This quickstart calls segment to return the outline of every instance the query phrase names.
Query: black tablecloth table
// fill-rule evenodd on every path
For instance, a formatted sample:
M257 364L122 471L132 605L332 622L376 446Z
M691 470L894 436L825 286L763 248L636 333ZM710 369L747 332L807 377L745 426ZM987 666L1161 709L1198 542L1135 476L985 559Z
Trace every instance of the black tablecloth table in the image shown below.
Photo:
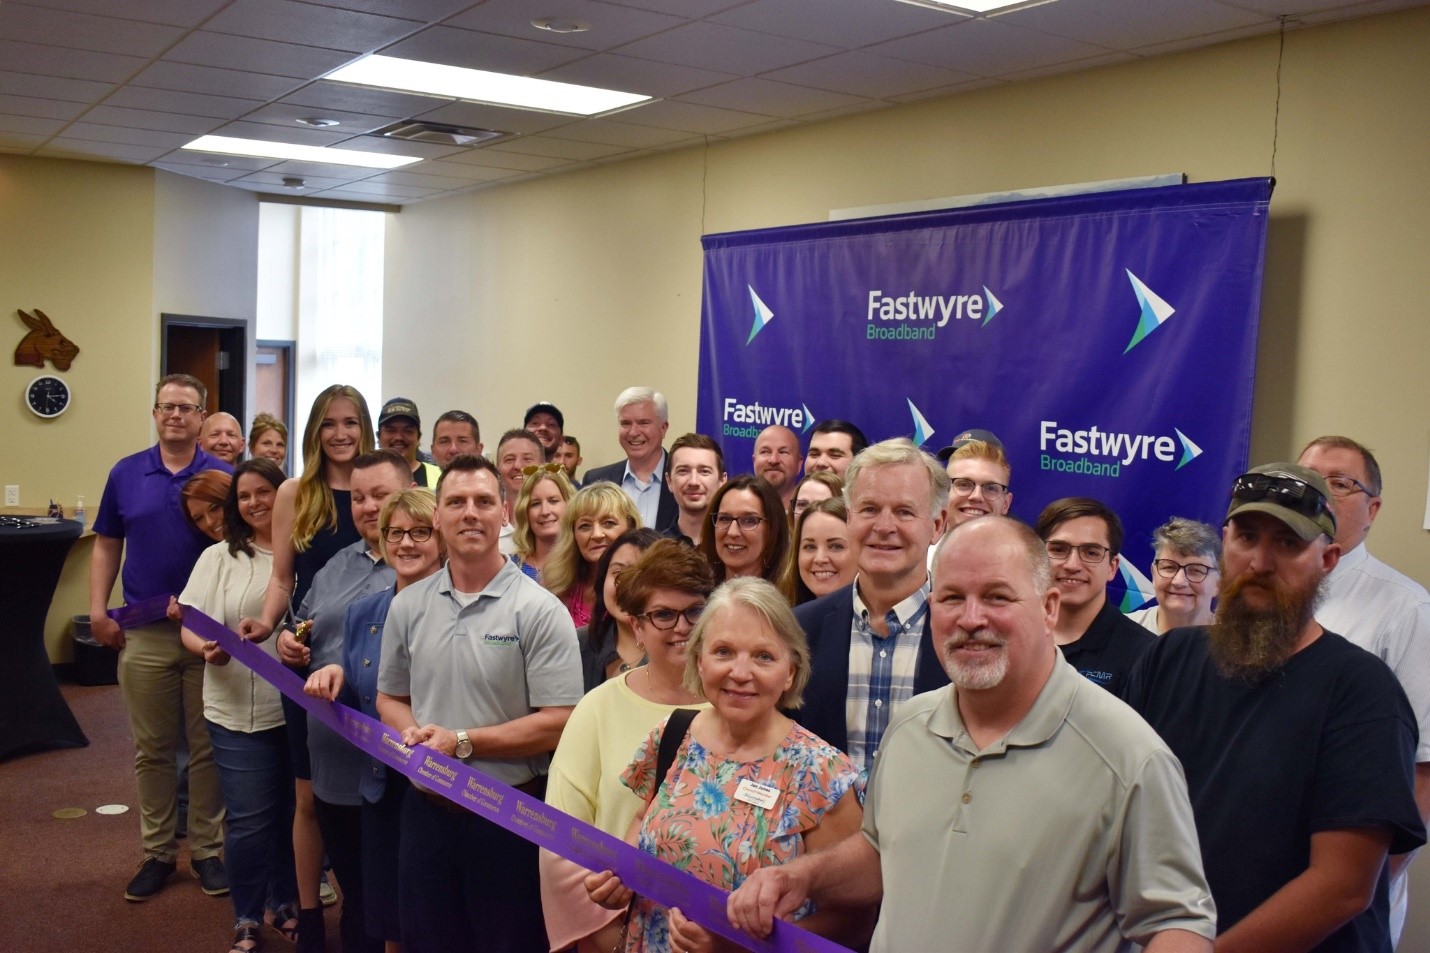
M44 628L51 601L69 550L83 531L80 522L63 520L57 523L22 526L0 526L0 760L40 750L85 746L89 743L61 694L45 649Z

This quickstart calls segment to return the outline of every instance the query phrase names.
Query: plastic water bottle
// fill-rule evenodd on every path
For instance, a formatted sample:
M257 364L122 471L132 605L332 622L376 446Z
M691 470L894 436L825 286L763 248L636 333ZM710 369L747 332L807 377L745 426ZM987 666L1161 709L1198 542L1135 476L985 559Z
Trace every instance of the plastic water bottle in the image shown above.
M83 529L86 523L86 510L84 497L81 495L76 498L76 503L73 513L74 519L78 521Z

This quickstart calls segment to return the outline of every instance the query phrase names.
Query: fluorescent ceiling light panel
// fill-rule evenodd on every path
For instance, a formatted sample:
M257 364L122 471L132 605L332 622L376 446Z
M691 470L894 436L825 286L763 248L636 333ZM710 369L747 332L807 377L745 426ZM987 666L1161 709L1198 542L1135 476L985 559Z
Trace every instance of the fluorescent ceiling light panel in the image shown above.
M421 157L414 157L330 147L320 147L278 142L211 135L205 135L181 147L185 150L276 159L308 161L327 164L389 169L396 168L421 161Z
M326 79L342 82L511 107L574 115L590 116L649 101L649 96L559 82L378 55L371 55L327 74Z
M900 0L904 2L926 7L951 9L956 11L975 14L992 12L1015 6L1033 6L1053 0L1006 0Z

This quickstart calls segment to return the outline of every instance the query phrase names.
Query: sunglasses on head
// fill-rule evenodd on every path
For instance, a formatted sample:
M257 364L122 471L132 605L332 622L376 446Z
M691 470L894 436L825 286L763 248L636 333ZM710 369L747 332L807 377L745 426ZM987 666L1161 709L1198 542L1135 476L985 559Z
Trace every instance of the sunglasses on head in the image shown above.
M1232 489L1232 503L1270 502L1316 521L1330 512L1326 498L1316 487L1304 481L1290 477L1267 474L1247 473L1237 478Z
M523 467L521 471L525 477L529 477L539 472L552 473L562 472L564 466L558 462L551 462L539 465L528 465Z

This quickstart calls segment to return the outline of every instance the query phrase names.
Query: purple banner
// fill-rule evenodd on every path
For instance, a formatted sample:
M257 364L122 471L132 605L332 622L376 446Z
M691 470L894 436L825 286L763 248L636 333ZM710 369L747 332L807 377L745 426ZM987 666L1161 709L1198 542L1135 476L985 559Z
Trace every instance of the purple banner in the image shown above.
M1150 598L1151 531L1174 514L1220 524L1232 482L1247 463L1270 179L1250 179L1134 190L706 236L697 429L721 441L731 475L748 470L755 438L767 425L784 424L803 438L821 418L851 419L874 441L905 435L932 453L967 428L987 428L1001 437L1012 466L1013 514L1031 523L1053 498L1090 495L1118 511L1128 532L1116 590L1128 590L1120 609L1133 610Z
M306 695L302 678L255 645L197 609L183 607L183 625L201 637L218 643L235 661L245 665L362 750L426 788L533 843L593 871L613 870L631 890L668 907L678 907L687 917L709 930L759 953L850 953L845 947L780 920L770 938L762 941L733 929L726 916L727 893L537 799L435 750L404 745L398 732L349 707ZM165 596L111 610L107 613L125 628L165 619L169 598Z

